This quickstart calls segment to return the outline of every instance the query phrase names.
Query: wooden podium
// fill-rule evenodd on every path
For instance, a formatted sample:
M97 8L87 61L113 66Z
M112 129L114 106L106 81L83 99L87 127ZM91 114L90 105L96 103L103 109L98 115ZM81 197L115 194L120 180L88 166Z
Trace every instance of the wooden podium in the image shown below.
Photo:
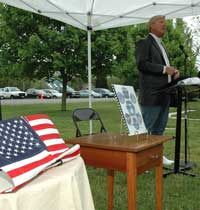
M85 161L86 165L108 169L108 210L112 210L113 206L113 199L114 171L123 171L127 173L128 204L128 210L136 210L136 181L137 175L150 169L155 168L156 170L156 210L162 210L162 197L163 185L162 181L163 173L163 165L162 161L163 153L163 143L172 139L172 137L163 136L147 135L146 134L130 136L126 135L127 134L122 135L118 133L100 133L102 134L97 134L80 137L76 138L68 139L67 138L66 143L71 144L80 144L81 150L81 155Z

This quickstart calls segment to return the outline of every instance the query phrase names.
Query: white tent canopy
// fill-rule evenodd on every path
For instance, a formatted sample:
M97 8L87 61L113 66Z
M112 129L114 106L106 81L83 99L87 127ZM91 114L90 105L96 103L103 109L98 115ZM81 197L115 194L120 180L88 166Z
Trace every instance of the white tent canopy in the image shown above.
M42 15L52 18L71 25L78 28L88 31L88 88L90 93L89 100L89 107L91 107L91 38L91 31L99 30L116 27L124 26L146 22L151 17L155 15L165 15L167 19L182 17L200 15L200 0L157 0L153 2L150 0L0 0L0 2L19 8Z
M196 0L157 0L153 2L150 0L0 0L0 2L16 7L36 13L61 21L74 26L81 29L86 30L90 29L94 30L100 30L109 28L122 26L141 23L145 22L152 16L161 14L166 16L166 18L171 18L200 15L200 1Z

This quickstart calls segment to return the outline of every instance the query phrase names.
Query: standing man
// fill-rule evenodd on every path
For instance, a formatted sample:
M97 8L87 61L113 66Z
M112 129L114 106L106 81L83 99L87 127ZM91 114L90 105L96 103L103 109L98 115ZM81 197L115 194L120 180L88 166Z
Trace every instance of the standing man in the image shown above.
M165 16L159 15L151 18L148 23L149 31L149 35L144 39L139 41L136 46L136 61L139 72L139 86L140 90L139 95L139 100L141 107L141 109L146 127L149 133L155 135L163 135L168 119L169 108L170 102L170 96L163 92L155 93L160 89L166 86L170 82L175 79L179 78L179 71L175 68L170 65L167 53L161 41L161 39L164 35L166 31L166 23ZM164 157L163 158L163 164L172 164L173 162Z

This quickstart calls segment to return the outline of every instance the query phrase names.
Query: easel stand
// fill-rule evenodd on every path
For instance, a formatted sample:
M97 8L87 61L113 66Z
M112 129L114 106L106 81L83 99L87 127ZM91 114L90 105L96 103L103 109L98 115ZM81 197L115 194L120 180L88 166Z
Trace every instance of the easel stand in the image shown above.
M170 171L164 174L163 176L166 177L171 174L179 174L188 175L194 177L197 175L187 172L187 170L188 170L195 166L193 163L188 162L188 150L187 152L188 144L187 138L188 134L187 121L188 120L187 113L187 96L190 91L194 91L194 89L195 87L198 91L200 88L200 86L186 86L180 85L182 86L176 85L173 86L169 88L171 89L168 88L168 92L175 89L177 93L177 111L176 128L176 132L175 151L174 164L174 168ZM185 149L184 153L185 159L184 161L180 161L180 157L181 139L181 132L182 104L183 100L184 101L185 117L184 121L185 131L184 136L185 134L185 145L184 149Z

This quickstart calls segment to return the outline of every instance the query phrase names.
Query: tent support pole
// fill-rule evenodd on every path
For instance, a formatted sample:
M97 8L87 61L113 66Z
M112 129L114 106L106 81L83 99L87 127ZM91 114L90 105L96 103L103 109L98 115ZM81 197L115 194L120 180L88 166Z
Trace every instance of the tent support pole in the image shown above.
M88 38L88 82L89 98L89 108L92 108L92 103L91 88L91 82L92 84L91 75L91 30L89 29L87 30L88 34L87 32ZM92 121L90 121L89 132L91 135L92 131Z

